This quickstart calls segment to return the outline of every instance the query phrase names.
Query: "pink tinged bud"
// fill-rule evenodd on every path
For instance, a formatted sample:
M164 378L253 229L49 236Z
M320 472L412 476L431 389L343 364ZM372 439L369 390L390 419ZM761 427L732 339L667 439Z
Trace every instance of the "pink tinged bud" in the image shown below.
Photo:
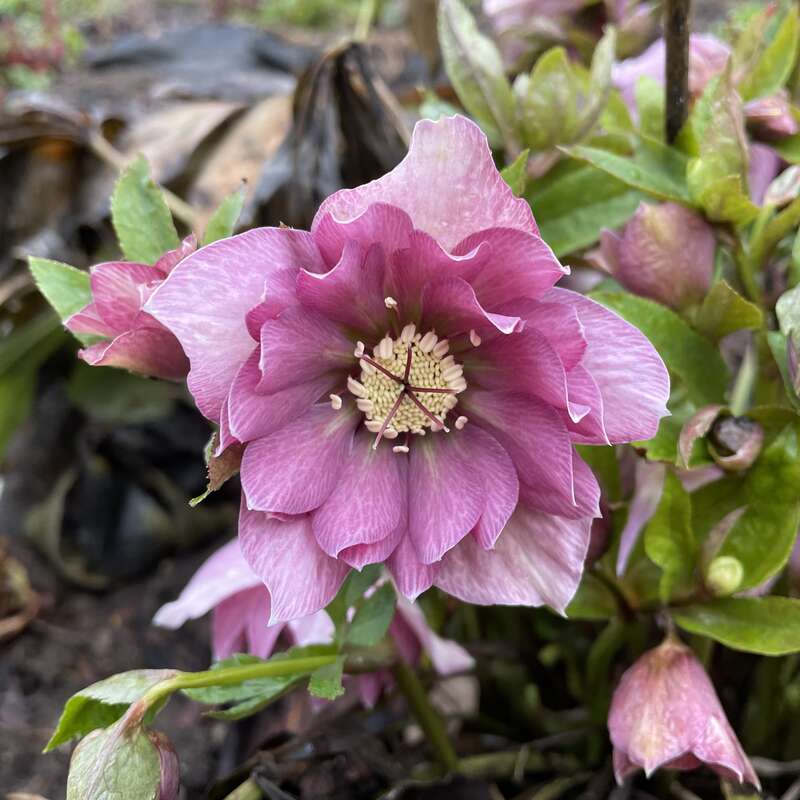
M147 730L146 734L156 749L160 760L161 776L159 792L155 800L176 800L180 789L180 767L177 753L168 738L157 731Z
M594 261L633 293L650 298L677 309L683 309L702 300L709 288L713 271L715 242L712 230L700 216L680 205L671 203L654 206L643 203L625 227L621 236L606 230L601 235L599 255L595 250Z
M744 110L747 122L754 134L763 139L779 139L783 137L794 135L800 131L800 127L792 112L788 94L784 89L768 97L761 98L745 103Z
M613 758L616 778L619 783L640 768L649 776L658 768L689 770L705 765L724 778L760 787L759 780L728 722L713 686L704 669L691 650L676 639L668 638L660 646L645 653L623 676L614 694L609 715L609 732L614 749Z

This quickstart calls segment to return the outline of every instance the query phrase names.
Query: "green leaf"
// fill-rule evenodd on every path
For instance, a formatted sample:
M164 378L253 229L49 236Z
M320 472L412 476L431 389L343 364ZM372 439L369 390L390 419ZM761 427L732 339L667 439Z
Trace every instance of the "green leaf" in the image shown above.
M530 150L524 149L514 161L503 169L500 174L512 190L517 197L524 195L527 184L527 174L526 169Z
M309 693L313 696L329 700L333 700L344 693L342 680L345 657L340 655L333 663L318 668L311 674L308 687Z
M30 269L37 287L55 310L62 322L90 303L92 298L89 273L57 261L30 256L28 260ZM82 343L87 344L98 339L86 334L74 334Z
M117 181L111 200L112 221L122 252L127 260L153 265L167 250L176 249L180 244L170 211L159 188L149 177L149 167L144 157L140 155L125 170Z
M543 189L536 181L527 195L543 237L557 256L562 256L591 245L598 240L600 232L605 228L617 228L626 222L634 213L646 196L640 192L632 190L621 181L590 165L579 165L575 162L570 162L578 168L568 171L562 169L563 175Z
M679 399L670 401L668 405L670 416L663 417L659 423L659 427L655 436L649 440L634 443L635 447L645 450L647 459L653 461L662 461L675 464L678 457L678 444L681 430L684 424L697 410L697 406L689 401Z
M587 162L620 180L629 186L659 199L690 204L690 198L685 179L687 162L684 154L677 150L650 139L640 138L631 157L599 148L580 145L559 148L572 157Z
M619 606L615 596L609 587L592 573L587 571L584 574L577 591L567 608L565 613L568 619L597 621L616 617L619 612Z
M783 334L788 337L793 331L800 331L800 287L796 287L783 293L778 299L775 306L775 310L778 320L780 329Z
M150 688L176 675L175 670L162 670L146 669L129 671L117 674L87 687L72 696L65 705L55 730L44 751L48 752L74 737L86 734L95 729L108 727L123 715L129 705L142 697Z
M577 125L577 82L565 49L561 47L554 47L542 55L536 62L532 70L522 111L522 121L526 145L536 150L546 150L559 142L571 142Z
M364 594L380 577L380 565L374 564L365 566L362 570L351 570L334 599L326 606L326 611L331 618L338 632L342 629L345 624L348 610L360 600Z
M783 87L791 75L797 56L800 27L798 23L798 10L793 3L788 8L777 30L765 37L766 45L763 49L755 65L750 65L737 87L741 97L745 100L771 95Z
M607 25L604 33L594 50L592 57L590 71L590 78L583 109L580 113L579 135L585 135L594 125L608 101L612 86L612 71L614 63L617 40L617 31L614 25Z
M770 145L778 152L783 159L792 164L796 164L800 163L800 133L786 137Z
M644 535L645 551L648 557L663 570L659 590L661 602L667 603L673 595L673 591L690 588L694 582L693 578L697 553L697 549L692 529L690 496L683 488L681 482L671 470L666 472L662 495L655 513L645 528Z
M122 730L120 722L107 730L97 731L80 743L71 760L66 795L67 800L156 800L160 796L161 773L161 762L157 748L142 729L137 726Z
M245 189L243 187L225 197L208 222L202 241L202 245L206 245L223 238L231 236L234 232L236 224L242 210L245 198Z
M695 320L695 327L699 332L712 339L717 340L735 331L744 329L759 330L763 323L763 314L759 307L742 297L724 279L715 283L705 298Z
M617 313L644 333L658 351L669 369L682 380L685 385L690 399L698 406L723 401L729 378L727 368L718 351L709 341L692 330L687 323L671 310L652 301L626 293L601 291L592 293L591 297Z
M763 597L759 598L726 598L673 610L672 615L679 626L692 633L703 635L715 640L730 648L770 656L778 656L800 651L800 600L781 597Z
M642 76L637 82L635 88L635 96L639 119L640 130L643 135L658 141L663 140L665 128L665 92L663 84L648 76Z
M735 509L745 507L745 511L728 533L716 555L734 557L742 563L744 570L741 591L758 586L782 569L790 555L800 523L800 497L796 489L800 482L800 466L796 427L790 424L764 448L756 463L745 474L731 474L699 489L692 494L693 526L698 540L705 538L720 520Z
M788 365L788 344L786 336L781 331L769 331L766 335L767 341L774 360L779 370L784 386L787 395L791 404L797 408L800 408L800 403L795 392Z
M511 88L506 77L503 60L495 44L480 32L473 16L459 0L441 0L438 10L438 33L445 69L458 96L465 108L476 120L496 145L514 138L515 126L515 103Z
M396 597L394 587L390 582L379 587L372 595L365 599L363 603L356 612L350 625L347 636L348 643L359 646L372 646L378 643L385 635L394 616Z

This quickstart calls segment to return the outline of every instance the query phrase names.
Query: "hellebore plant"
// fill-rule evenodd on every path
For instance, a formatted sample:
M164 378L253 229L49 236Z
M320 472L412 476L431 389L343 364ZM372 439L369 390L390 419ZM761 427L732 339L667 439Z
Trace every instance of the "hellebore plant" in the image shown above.
M336 193L320 206L309 233L283 228L257 229L211 245L182 261L144 307L179 340L191 363L188 385L202 413L220 425L221 450L235 442L244 443L239 534L244 557L269 590L272 623L309 615L329 604L350 569L384 561L401 593L412 599L433 585L467 602L548 605L562 612L578 587L593 518L599 516L599 484L572 445L619 443L652 437L664 413L669 387L666 369L652 346L635 328L590 299L552 286L566 271L540 237L528 204L514 196L495 168L484 134L463 116L417 123L407 157L393 172L365 186Z

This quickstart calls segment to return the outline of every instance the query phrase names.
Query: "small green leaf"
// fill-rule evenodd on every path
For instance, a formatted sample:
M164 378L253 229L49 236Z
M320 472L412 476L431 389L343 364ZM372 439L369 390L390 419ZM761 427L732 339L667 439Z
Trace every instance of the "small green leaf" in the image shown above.
M561 47L554 47L542 55L536 62L532 70L522 111L522 118L526 145L535 150L545 150L558 143L571 141L577 124L577 82L565 49Z
M772 596L757 598L726 598L673 610L672 615L679 626L690 632L711 638L730 648L770 656L778 656L800 651L800 600Z
M29 267L37 287L55 310L62 322L90 303L92 298L89 273L60 262L31 256L29 260ZM78 333L76 337L86 345L97 338Z
M617 313L644 333L658 351L669 369L682 380L692 401L699 406L723 401L728 381L728 370L717 349L704 338L692 330L687 323L671 310L652 301L626 293L601 291L592 293L591 297Z
M474 18L460 0L441 0L438 10L438 33L445 69L458 96L465 108L476 119L495 145L514 138L515 126L515 103L511 88L506 77L503 60L495 44L480 32Z
M325 609L337 629L337 634L342 630L346 622L347 613L373 584L377 581L380 575L380 565L375 564L366 566L359 570L351 570L337 594Z
M775 149L784 160L792 164L796 164L800 163L800 133L786 137L770 145Z
M712 339L717 340L735 331L744 329L759 330L763 323L763 314L759 307L742 297L723 279L714 284L706 296L695 320L695 326L699 332Z
M379 587L372 595L365 599L363 603L356 612L350 625L347 636L348 643L355 645L368 647L377 644L385 635L394 616L396 597L393 584L387 583Z
M582 145L559 148L572 157L589 163L620 180L629 186L659 199L690 204L690 198L685 179L687 162L684 154L677 150L650 139L640 138L632 156L621 155L611 151Z
M503 169L500 174L512 190L517 197L524 195L527 184L527 174L526 170L529 154L529 150L525 148L514 161Z
M243 187L225 197L208 222L202 241L202 245L206 245L223 238L227 238L233 234L245 200L245 189Z
M740 81L737 88L742 98L748 100L773 94L785 85L791 74L797 57L800 26L798 19L798 9L792 4L786 7L786 12L775 32L769 31L765 37L766 44L755 65L749 65L742 81Z
M712 181L699 190L695 197L695 201L709 219L716 222L730 222L737 226L743 226L753 221L758 214L759 208L751 200L744 190L742 178L738 175L729 175Z
M648 76L642 76L637 82L635 89L635 96L639 119L640 130L643 135L659 141L663 139L665 127L665 92L663 84Z
M127 260L153 265L167 250L176 249L180 244L170 211L159 188L149 177L149 166L141 155L124 170L117 182L111 200L112 221L122 252Z
M124 714L130 704L141 698L150 688L176 675L175 670L162 670L146 669L129 671L117 674L87 687L72 696L65 705L55 731L44 749L47 752L76 736L83 735L97 728L104 728L112 724Z
M121 722L106 730L96 731L79 744L72 756L65 800L157 800L160 794L161 774L161 762L157 748L140 727L121 730Z
M309 693L313 696L329 700L333 700L344 693L342 680L345 657L340 655L333 663L318 668L311 674L308 687Z
M566 618L574 620L591 620L596 621L615 618L619 612L619 607L615 596L609 587L589 571L584 574L578 589L566 610Z
M797 408L800 408L800 403L795 392L788 364L788 344L786 336L780 331L769 331L766 335L767 341L774 360L779 370L784 386L787 395L791 404Z
M648 557L663 570L659 588L660 599L664 604L670 600L675 590L688 589L692 587L697 554L697 550L692 529L690 496L683 488L679 480L671 470L666 472L662 495L655 513L647 525L644 532L645 551Z

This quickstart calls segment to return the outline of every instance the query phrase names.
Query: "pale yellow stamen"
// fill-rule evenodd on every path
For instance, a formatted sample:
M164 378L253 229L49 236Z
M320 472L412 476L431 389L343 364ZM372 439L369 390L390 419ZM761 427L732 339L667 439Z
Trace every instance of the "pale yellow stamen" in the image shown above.
M390 296L388 296L384 299L384 303L387 309L396 309L398 305L397 300Z
M455 424L455 428L458 430L462 430L468 422L468 417L462 415L457 418Z
M342 407L342 399L339 395L335 394L330 394L331 407L335 410L340 410Z
M469 339L474 348L480 346L482 339L474 329L471 329L469 333Z

